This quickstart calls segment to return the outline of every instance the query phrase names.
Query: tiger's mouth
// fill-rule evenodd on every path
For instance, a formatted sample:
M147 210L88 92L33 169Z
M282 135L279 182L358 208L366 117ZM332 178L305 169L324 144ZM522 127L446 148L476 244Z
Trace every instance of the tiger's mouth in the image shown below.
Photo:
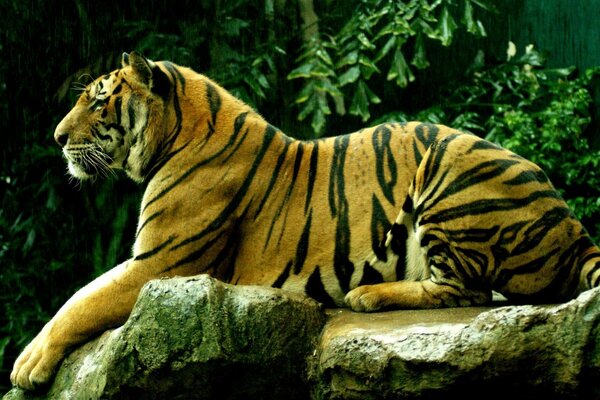
M113 159L101 149L101 147L95 144L83 144L81 145L75 145L67 146L63 149L63 153L68 162L68 167L70 174L79 179L84 179L99 175L108 176L114 174L111 168Z

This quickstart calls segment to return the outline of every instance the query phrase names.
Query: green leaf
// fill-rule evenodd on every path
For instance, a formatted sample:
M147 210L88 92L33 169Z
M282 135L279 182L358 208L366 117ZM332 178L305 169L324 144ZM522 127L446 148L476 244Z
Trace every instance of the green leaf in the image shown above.
M426 57L425 50L425 46L423 34L419 33L416 40L415 47L415 53L411 63L413 65L419 69L425 69L430 65Z
M317 97L318 109L320 111L325 115L330 115L331 111L328 104L327 99L324 93L320 93Z
M386 56L396 43L397 39L397 37L393 35L388 39L386 43L380 50L377 54L374 60L373 60L375 63L379 61L384 57Z
M368 108L369 108L369 102L367 93L365 89L366 84L361 80L358 84L355 92L353 98L352 103L349 110L350 114L360 116L362 117L362 121L365 122L369 119L370 115Z
M408 83L414 81L415 77L407 64L404 56L401 49L401 46L397 46L392 63L389 71L387 77L388 80L395 80L398 86L402 87L406 87Z
M357 63L358 59L358 51L354 50L344 56L338 63L336 67L339 68L343 67L347 65L353 65Z
M376 46L369 41L369 40L364 33L360 32L356 37L365 49L367 49L371 50L376 48Z
M487 0L469 0L476 4L481 8L485 10L491 12L496 13L499 11L498 10L493 3L491 3Z
M380 73L380 71L378 67L374 64L375 63L366 57L367 56L362 55L359 58L359 64L363 66L361 70L365 78L366 79L370 79L371 75L376 72L376 73Z
M465 5L463 17L462 22L466 25L468 33L477 34L478 30L475 21L473 17L473 7L471 2L467 0L466 2L465 0Z
M313 69L313 64L307 63L293 70L288 74L287 79L290 80L300 78L308 78L311 76L311 72Z
M242 80L252 89L252 92L262 98L265 98L266 96L259 83L251 75L246 78Z
M295 104L300 104L306 102L314 92L314 84L315 83L311 82L306 85L303 88L294 101Z
M329 79L319 79L315 85L315 89L321 92L324 92L329 94L333 97L342 97L343 95L341 91L338 88L333 85Z
M343 74L339 77L339 82L340 86L345 86L346 84L355 82L358 79L360 75L360 67L358 66L354 66L348 70Z
M487 33L481 21L479 20L478 19L476 23L477 25L478 32L477 34L482 37L487 37Z
M298 115L298 120L300 121L304 120L307 116L315 110L317 105L317 100L315 94L311 95L308 101L305 106Z
M325 124L325 116L323 112L319 109L317 109L314 114L311 122L311 126L312 128L316 134L315 136L321 136L318 134L320 134Z
M365 84L364 85L365 91L369 100L372 104L379 104L381 103L381 99L372 91L371 90L364 82L360 82Z
M457 27L457 25L453 18L448 11L447 7L444 7L441 14L440 18L440 22L438 28L439 33L440 31L442 45L446 47L450 45L452 41L454 31Z
M258 75L256 78L260 86L266 89L270 88L269 82L268 81L265 75L261 74L258 74Z
M328 53L322 48L321 48L317 50L315 54L318 58L328 65L332 66L333 64L333 62L330 57Z

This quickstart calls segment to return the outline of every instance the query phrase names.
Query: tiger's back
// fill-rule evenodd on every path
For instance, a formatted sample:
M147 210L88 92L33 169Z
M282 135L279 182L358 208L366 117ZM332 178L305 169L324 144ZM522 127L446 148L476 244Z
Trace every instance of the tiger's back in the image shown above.
M418 168L401 211L388 236L387 258L405 258L413 278L419 282L386 284L360 288L348 294L347 300L354 309L368 311L389 307L422 308L483 304L490 301L492 290L499 292L510 300L522 303L558 302L570 299L582 291L599 285L600 279L600 252L541 169L534 164L505 149L471 135L458 133L449 135L433 143ZM396 247L406 251L394 251L394 243L405 243ZM382 262L375 258L374 265Z

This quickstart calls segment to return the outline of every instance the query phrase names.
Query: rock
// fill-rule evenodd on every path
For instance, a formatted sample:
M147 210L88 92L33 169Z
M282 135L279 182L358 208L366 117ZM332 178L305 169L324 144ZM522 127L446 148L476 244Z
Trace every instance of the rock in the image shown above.
M177 278L150 282L144 288L130 318L123 327L106 333L76 350L65 360L48 392L33 394L13 389L3 399L239 399L426 399L458 396L462 399L538 398L555 399L600 398L600 289L592 290L565 304L550 306L517 306L395 311L362 315L346 310L327 310L327 316L315 301L277 289L228 285L205 276L194 278Z
M4 399L100 399L238 399L267 398L304 399L308 397L305 360L314 350L318 336L325 321L325 314L318 303L305 297L266 287L231 286L205 276L192 278L179 278L151 281L143 289L129 319L123 327L104 334L73 352L61 366L54 382L47 393L33 395L14 388Z
M504 399L508 396L553 399L600 398L600 332L598 326L600 319L600 290L593 290L568 303L552 306L508 306L497 308L462 308L439 310L411 310L362 315L343 310L331 311L329 321L324 329L317 353L312 359L310 377L313 399L390 399L467 398Z

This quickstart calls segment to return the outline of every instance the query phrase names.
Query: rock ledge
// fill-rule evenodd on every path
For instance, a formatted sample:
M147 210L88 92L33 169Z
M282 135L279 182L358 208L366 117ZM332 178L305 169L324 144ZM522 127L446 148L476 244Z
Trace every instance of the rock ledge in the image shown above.
M151 281L144 287L130 318L122 328L107 332L73 352L62 365L53 384L46 393L27 393L13 388L4 399L242 399L425 399L459 395L463 398L504 399L507 395L519 398L544 395L546 399L600 398L600 328L600 290L592 290L567 303L553 306L511 306L429 310L411 310L359 315L347 310L324 310L313 300L277 289L227 285L206 276Z

